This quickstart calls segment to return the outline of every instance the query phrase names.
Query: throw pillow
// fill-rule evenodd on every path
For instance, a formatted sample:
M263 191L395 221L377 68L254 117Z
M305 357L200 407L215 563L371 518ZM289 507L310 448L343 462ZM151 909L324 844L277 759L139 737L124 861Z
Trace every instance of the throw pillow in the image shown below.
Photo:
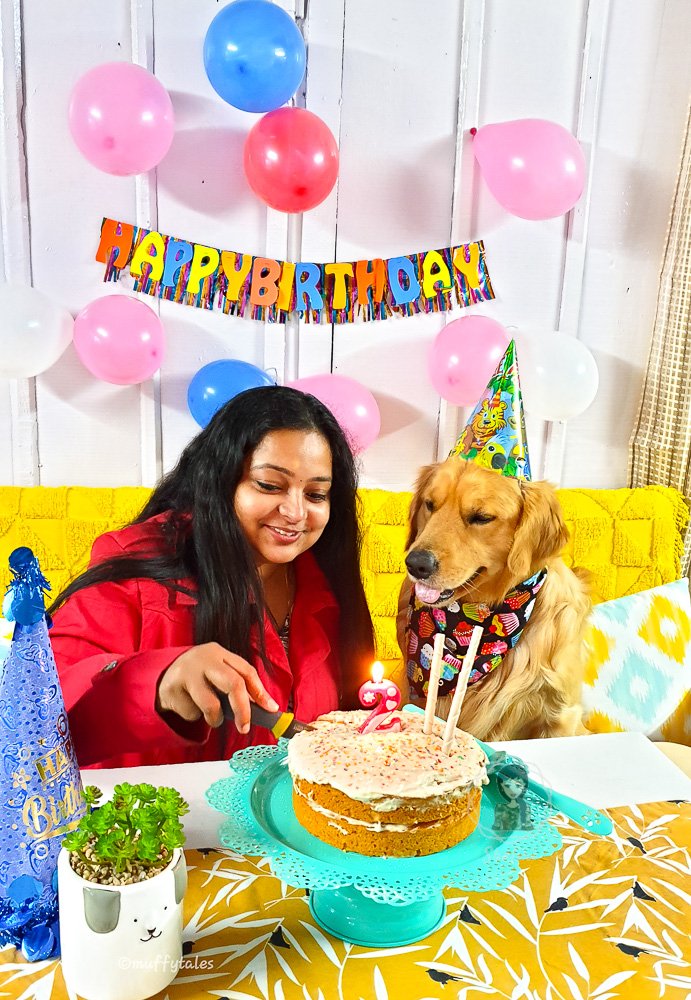
M691 602L688 579L683 579L597 605L592 610L586 637L587 655L582 698L585 726L593 732L639 731L654 739L691 744Z

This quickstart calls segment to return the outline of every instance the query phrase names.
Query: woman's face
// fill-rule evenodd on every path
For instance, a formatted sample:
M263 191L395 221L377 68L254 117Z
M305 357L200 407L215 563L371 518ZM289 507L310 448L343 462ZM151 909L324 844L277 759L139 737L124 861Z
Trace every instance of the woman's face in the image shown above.
M234 500L235 512L260 569L268 564L288 563L316 543L329 519L332 476L332 460L330 447L326 439L316 431L279 430L268 433L246 460L242 478L237 487Z

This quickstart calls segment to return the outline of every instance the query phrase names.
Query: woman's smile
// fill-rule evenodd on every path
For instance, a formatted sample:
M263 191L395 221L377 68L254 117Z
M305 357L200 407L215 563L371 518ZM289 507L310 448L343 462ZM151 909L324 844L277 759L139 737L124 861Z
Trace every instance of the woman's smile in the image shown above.
M274 539L280 544L291 544L297 540L304 532L293 529L283 528L274 525L268 524L264 526L275 536L278 536Z

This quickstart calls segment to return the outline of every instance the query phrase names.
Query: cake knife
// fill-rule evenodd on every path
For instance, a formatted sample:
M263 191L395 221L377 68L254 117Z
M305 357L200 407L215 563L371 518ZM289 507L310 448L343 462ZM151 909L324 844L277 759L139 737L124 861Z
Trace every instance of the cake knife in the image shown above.
M288 739L302 731L312 731L314 727L295 719L293 714L289 712L270 712L263 709L252 701L250 715L252 724L259 726L268 730L277 738L282 737ZM234 721L234 714L229 702L227 694L217 692L223 711L224 719Z

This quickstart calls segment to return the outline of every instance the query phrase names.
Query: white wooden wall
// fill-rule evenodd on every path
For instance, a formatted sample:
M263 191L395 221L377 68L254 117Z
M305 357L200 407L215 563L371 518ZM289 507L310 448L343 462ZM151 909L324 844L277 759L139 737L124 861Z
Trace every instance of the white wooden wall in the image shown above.
M658 272L674 186L691 78L691 4L686 0L421 0L299 0L283 4L302 21L308 48L308 75L298 101L324 118L340 143L339 183L328 200L302 218L267 211L251 192L242 173L243 139L256 118L223 104L206 80L202 57L203 36L220 3L212 0L0 0L3 93L0 126L0 200L4 278L32 284L76 313L90 300L111 291L93 258L104 214L212 245L292 260L349 260L403 254L483 237L497 299L474 308L517 330L565 330L585 342L597 358L601 379L599 396L587 412L564 427L527 418L533 469L570 486L617 487L625 484L628 442L653 322ZM83 368L71 346L54 368L28 383L0 382L0 484L149 485L172 464L197 428L186 407L186 385L203 363L233 356L276 371L280 379L332 371L353 376L373 390L382 414L382 437L361 457L365 485L408 489L419 466L446 453L465 414L439 401L425 373L428 347L445 320L441 313L331 329L288 323L288 330L145 298L160 311L167 334L167 356L159 377L141 386L117 387L98 381ZM174 99L177 129L172 149L157 171L135 178L118 178L99 172L81 157L69 137L66 116L70 89L86 69L112 59L131 59L152 69ZM508 216L489 195L471 157L469 127L518 117L552 118L579 135L592 171L588 193L568 218L533 223Z

